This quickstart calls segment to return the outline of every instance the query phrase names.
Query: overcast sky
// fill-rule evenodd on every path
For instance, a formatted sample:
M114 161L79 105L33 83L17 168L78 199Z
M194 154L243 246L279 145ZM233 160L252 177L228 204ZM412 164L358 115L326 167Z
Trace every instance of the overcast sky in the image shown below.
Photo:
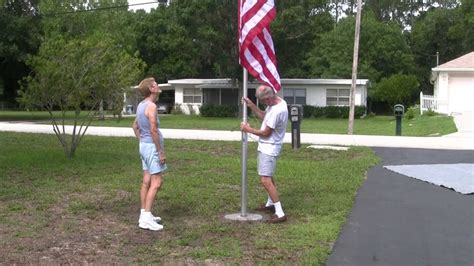
M128 0L129 5L136 4L140 4L142 5L137 5L131 6L130 5L129 10L134 10L143 9L148 12L149 12L151 8L155 8L159 5L158 4L156 0ZM149 3L147 4L142 4L143 3Z

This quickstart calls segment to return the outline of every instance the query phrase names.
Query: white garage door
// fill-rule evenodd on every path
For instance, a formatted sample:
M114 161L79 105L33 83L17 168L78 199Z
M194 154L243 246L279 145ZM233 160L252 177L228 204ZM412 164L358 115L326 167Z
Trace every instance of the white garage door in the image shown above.
M474 111L474 77L464 76L459 76L455 77L449 77L449 100L450 112L461 112L470 111L470 112Z

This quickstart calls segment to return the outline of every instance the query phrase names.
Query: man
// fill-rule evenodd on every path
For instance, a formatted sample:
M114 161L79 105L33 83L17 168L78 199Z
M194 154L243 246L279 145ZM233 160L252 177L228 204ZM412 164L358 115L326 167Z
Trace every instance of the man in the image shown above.
M288 113L287 104L285 100L277 96L272 88L262 85L257 88L256 95L259 101L267 106L265 111L259 109L249 98L242 98L258 119L262 121L260 129L253 128L247 123L242 122L240 128L244 131L259 136L258 147L258 172L261 182L268 194L267 203L256 210L260 211L269 211L274 212L268 223L278 223L286 221L287 217L283 211L274 179L274 174L277 160L281 150L286 130L288 119Z
M160 88L153 78L146 78L139 84L138 89L145 99L140 102L137 108L136 117L133 126L134 132L136 136L140 141L139 146L139 150L143 168L143 181L140 193L141 205L141 210L139 218L139 227L143 229L148 229L153 231L157 231L163 229L163 225L157 223L162 219L152 215L151 210L156 195L162 184L162 175L167 170L166 159L164 151L164 141L163 136L159 128L159 119L157 115L157 108L155 103L161 92Z

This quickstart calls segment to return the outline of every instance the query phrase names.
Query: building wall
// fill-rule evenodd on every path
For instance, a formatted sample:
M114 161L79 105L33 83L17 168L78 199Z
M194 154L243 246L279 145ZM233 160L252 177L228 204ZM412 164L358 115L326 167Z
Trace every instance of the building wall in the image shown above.
M176 85L175 88L175 107L180 109L184 114L199 114L199 109L201 105L202 104L194 103L184 103L184 88L194 88L193 84L189 86L183 85Z
M306 105L320 106L322 107L326 106L326 95L327 89L350 89L351 85L293 85L289 84L283 86L283 90L286 88L297 89L302 88L306 89ZM365 86L359 86L356 86L355 99L355 105L366 106L367 91Z
M448 84L449 80L449 76L447 72L440 72L435 83L435 87L434 94L438 101L438 112L441 113L449 114L450 113L449 106L449 88Z
M306 89L306 104L316 106L326 106L326 95L327 89L350 89L351 85L349 84L340 84L336 85L328 84L283 84L283 89L277 94L283 98L283 90L288 89ZM199 109L202 104L198 103L188 104L190 103L184 103L184 88L193 88L196 86L192 84L188 85L178 84L174 85L175 91L175 101L176 107L180 108L184 114L199 114ZM366 85L356 85L355 105L362 106L366 106L367 90ZM216 89L216 94L220 91Z

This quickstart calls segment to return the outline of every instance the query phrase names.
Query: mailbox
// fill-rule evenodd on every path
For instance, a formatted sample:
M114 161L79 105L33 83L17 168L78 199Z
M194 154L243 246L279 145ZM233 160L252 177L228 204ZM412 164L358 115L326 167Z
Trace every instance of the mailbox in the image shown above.
M300 126L303 115L302 111L303 109L301 105L291 105L290 108L290 114L289 112L291 124L292 130L291 128L292 136L292 147L293 149L297 149L301 147L300 138Z
M401 104L397 104L395 105L394 106L394 113L396 120L396 134L397 136L401 136L401 123L404 112L404 106Z
M404 106L400 104L396 104L395 106L394 104L394 115L397 116L403 116L404 112Z

